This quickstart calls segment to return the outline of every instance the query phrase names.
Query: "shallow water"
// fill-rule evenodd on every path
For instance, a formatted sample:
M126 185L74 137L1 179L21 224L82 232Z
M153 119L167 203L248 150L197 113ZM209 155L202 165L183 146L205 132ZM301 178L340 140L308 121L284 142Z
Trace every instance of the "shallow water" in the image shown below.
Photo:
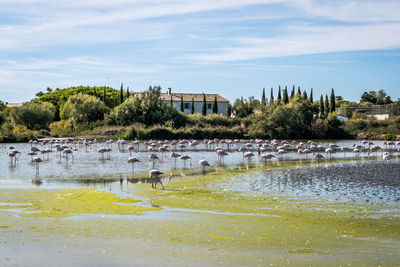
M231 145L229 155L224 158L222 162L219 162L216 153L212 151L205 151L205 144L198 145L196 150L191 149L187 151L177 151L179 153L191 156L193 160L185 162L178 158L175 165L175 159L169 158L170 152L161 153L157 152L151 152L157 154L160 160L156 160L154 165L147 157L151 154L146 150L146 146L142 144L139 152L132 153L132 156L137 157L141 162L135 164L133 171L131 164L126 163L130 154L126 149L126 145L124 150L119 150L116 144L111 145L113 150L108 158L106 153L103 159L97 151L101 147L106 145L99 143L87 149L87 151L82 147L77 147L78 151L73 152L73 158L70 156L68 162L65 157L60 157L57 152L52 152L48 156L38 155L45 161L39 164L39 176L42 178L53 178L102 177L106 176L121 177L135 177L134 173L146 173L151 169L156 168L161 170L198 168L198 161L205 158L212 165L223 163L225 165L231 165L245 162L241 153L237 152L237 145ZM0 179L30 179L36 177L36 171L35 164L31 162L31 157L27 155L31 147L29 144L9 144L0 146L0 170ZM10 162L5 150L9 145L15 147L21 154L17 162L16 166L11 166ZM335 143L340 146L351 147L355 140L346 140L335 142L320 142L318 143L326 147L331 143ZM354 157L354 153L350 152L338 152L333 156L336 158L345 158L350 159ZM297 153L293 152L284 155L283 159L287 160L294 159L298 159ZM256 155L251 162L256 162L260 161L259 157L255 151ZM385 147L382 142L377 141L375 144ZM362 153L359 157L366 157L367 153ZM227 145L221 144L220 147L227 149ZM40 149L45 148L39 145L35 145ZM311 154L307 159L311 159Z
M28 144L14 144L22 154L15 167L10 167L6 153L0 153L0 249L5 256L0 255L0 265L11 266L51 265L70 266L72 257L75 264L82 266L180 265L184 266L225 265L339 265L396 265L400 260L400 186L400 161L396 157L384 164L380 157L376 161L364 154L353 160L354 153L336 153L336 160L324 162L299 161L296 153L287 153L282 161L260 162L256 155L251 163L243 162L242 153L230 153L224 160L224 164L219 164L215 152L195 151L185 152L192 157L192 166L187 162L186 167L179 158L176 166L167 152L164 159L154 165L165 172L163 180L166 190L154 190L148 185L147 172L154 167L147 159L149 152L144 151L133 153L143 161L135 166L134 172L127 162L128 152L112 151L109 160L101 160L96 148L74 152L74 160L60 159L56 153L50 154L49 160L41 163L38 176L27 152L31 149ZM199 159L206 159L213 165L203 172L198 166ZM44 252L49 255L46 265L37 256ZM354 141L340 141L339 145L351 146Z

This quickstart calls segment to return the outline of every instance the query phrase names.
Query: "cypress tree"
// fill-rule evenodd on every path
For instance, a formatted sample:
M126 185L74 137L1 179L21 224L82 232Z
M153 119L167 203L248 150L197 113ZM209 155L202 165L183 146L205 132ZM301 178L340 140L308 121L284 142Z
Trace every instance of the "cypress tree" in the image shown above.
M306 99L308 98L306 90L304 90L303 95L304 100L308 100Z
M293 98L295 95L295 86L294 84L292 89L290 98Z
M120 94L120 103L122 104L124 99L123 98L123 83L121 83Z
M96 87L94 86L93 90L94 92L94 96L97 97Z
M127 94L126 95L128 99L130 96L129 85L127 88Z
M309 99L312 104L313 102L313 88L311 88L310 96Z
M297 93L299 95L301 95L301 90L299 85Z
M323 95L321 95L320 100L320 104L319 102L320 106L320 116L323 117L324 117L325 113L324 108L324 104Z
M288 104L289 100L288 95L287 86L285 86L285 88L283 92L283 102L284 104Z
M279 86L278 94L277 98L277 102L280 103L282 101L281 92L281 87Z
M104 86L103 93L103 101L105 104L106 96L106 86Z
M332 87L330 98L330 110L331 112L335 112L336 108L335 97L334 89Z
M213 113L218 114L218 105L217 98L216 95L214 100L212 109Z
M265 88L263 88L262 97L261 103L262 107L265 107L266 105Z
M194 100L192 97L191 110L191 114L194 114Z
M325 115L327 118L330 111L329 108L330 110L330 105L329 100L327 94L325 97L325 108L324 106L325 111Z
M170 104L173 105L173 101L172 96L171 94L170 100Z
M183 112L184 112L183 97L183 95L181 95L180 106L180 111Z
M272 106L274 103L273 88L271 87L270 95L270 99L269 106Z
M227 117L230 117L232 112L232 108L229 102L227 105L227 111L226 109Z
M203 94L203 100L202 111L202 115L205 116L207 115L206 99L206 97L204 93Z

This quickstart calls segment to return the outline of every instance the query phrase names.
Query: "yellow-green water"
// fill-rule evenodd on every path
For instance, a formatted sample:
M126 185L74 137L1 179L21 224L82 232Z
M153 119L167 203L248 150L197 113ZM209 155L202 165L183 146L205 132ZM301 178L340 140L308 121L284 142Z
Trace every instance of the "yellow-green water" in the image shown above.
M16 251L22 251L28 259L31 251L37 249L52 252L65 251L64 255L73 255L82 263L98 265L121 265L129 263L143 265L190 265L197 266L225 264L230 265L312 265L397 266L400 262L400 211L398 206L391 207L361 203L324 201L311 197L294 197L271 194L252 196L242 192L223 189L219 184L233 182L233 177L239 173L243 175L256 170L220 170L197 176L188 176L166 182L166 190L154 190L146 183L124 188L120 195L101 188L57 189L29 189L7 188L0 189L0 248L8 254L0 256L0 265L24 264L24 259L18 258Z

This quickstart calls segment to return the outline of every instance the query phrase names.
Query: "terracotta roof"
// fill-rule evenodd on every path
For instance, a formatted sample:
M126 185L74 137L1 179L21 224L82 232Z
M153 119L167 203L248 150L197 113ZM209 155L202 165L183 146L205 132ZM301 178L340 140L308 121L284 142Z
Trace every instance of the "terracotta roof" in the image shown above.
M171 96L172 96L172 100L176 102L181 100L181 96L183 97L183 101L186 102L191 102L193 98L194 102L203 102L203 94L199 94L181 93L172 93L171 95L167 93L161 93L160 96L161 100L164 101L168 102L171 100ZM205 94L206 98L206 102L213 102L215 98L216 96L217 98L217 102L230 102L227 99L217 94ZM135 95L139 95L143 93L134 93Z

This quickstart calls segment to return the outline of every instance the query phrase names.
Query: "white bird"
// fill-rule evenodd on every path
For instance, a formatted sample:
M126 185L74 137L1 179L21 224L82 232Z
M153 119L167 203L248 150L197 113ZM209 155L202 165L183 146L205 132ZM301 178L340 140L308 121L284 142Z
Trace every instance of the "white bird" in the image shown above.
M324 151L327 153L327 158L332 159L332 154L337 152L332 148L328 148Z
M69 156L70 155L71 155L73 160L74 158L73 151L70 149L64 149L63 152L63 154L65 154L67 161L68 164Z
M261 157L261 159L265 160L263 161L265 162L270 159L274 158L275 156L273 154L269 153L265 154L264 153Z
M205 160L203 159L199 161L199 164L203 169L204 172L205 167L209 167L211 165Z
M250 152L246 152L245 154L244 152L244 157L248 159L248 162L250 162L252 158L253 156L254 158L254 153Z
M7 153L10 159L11 166L16 166L16 163L19 158L20 154L20 152L16 150L12 147L9 147L9 150L7 150Z
M39 175L39 163L43 162L41 161L43 160L39 157L35 156L32 158L32 162L34 162L36 167L36 175Z
M132 167L132 171L134 171L134 164L138 162L140 162L140 160L134 157L129 157L128 159L128 163L131 163Z
M186 167L186 160L189 160L190 162L190 166L191 164L191 157L187 155L182 155L181 158L184 162L184 167Z
M217 154L219 161L223 161L223 158L229 154L225 151L223 150L219 150L218 149Z
M150 158L148 159L152 161L152 164L154 168L155 163L156 162L154 161L159 159L157 155L152 153L148 158Z
M152 188L155 188L156 190L157 180L161 185L164 190L164 187L159 177L160 175L165 174L159 170L154 169L149 171L149 176L151 180L152 184Z
M170 158L174 158L175 164L176 167L176 160L178 157L182 157L180 156L182 155L175 152L172 152L170 156Z
M389 153L387 152L385 152L382 157L382 158L384 162L383 164L386 165L386 164L390 159L391 157Z
M318 153L314 155L314 158L317 159L318 162L321 160L325 158L322 154Z

